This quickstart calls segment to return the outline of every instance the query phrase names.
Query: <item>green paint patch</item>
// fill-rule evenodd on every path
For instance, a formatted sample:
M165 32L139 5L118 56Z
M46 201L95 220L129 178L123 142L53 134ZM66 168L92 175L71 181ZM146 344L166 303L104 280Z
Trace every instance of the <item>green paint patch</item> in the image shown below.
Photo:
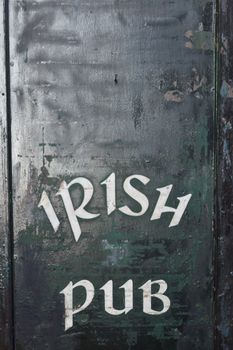
M209 51L213 51L214 45L214 39L213 34L212 32L202 31L189 31L185 33L186 38L187 38L191 41L187 41L185 44L185 47L190 49L201 50Z

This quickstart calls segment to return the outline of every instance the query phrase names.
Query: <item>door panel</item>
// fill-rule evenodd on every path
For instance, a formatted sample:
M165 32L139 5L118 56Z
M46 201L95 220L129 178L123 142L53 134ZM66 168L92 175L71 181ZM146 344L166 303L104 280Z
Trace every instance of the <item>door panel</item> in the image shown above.
M15 271L15 326L17 350L114 349L213 349L213 317L212 313L213 281L212 271L213 241L212 223L213 203L213 86L214 62L211 3L204 1L132 0L66 1L10 1L12 139ZM71 317L70 313L77 311L88 297L92 299L92 285L94 289L94 297L89 306ZM72 287L82 280L89 281L87 294L84 287ZM93 196L83 210L80 205L93 191ZM127 305L123 289L118 289L127 282ZM161 301L160 285L167 288ZM113 305L111 305L111 284L113 280ZM117 311L124 309L128 304L128 309L119 315ZM154 283L150 289L150 281L164 281Z
M9 95L7 91L7 77L8 69L6 73L7 61L6 44L8 39L6 31L7 25L5 2L0 0L0 77L1 75L0 84L0 162L0 228L0 350L6 350L11 349L13 344L12 321L12 270L11 258L12 232L12 211L10 200L11 178L11 168L10 153L9 149L10 141L9 125L10 121L7 111L7 95Z

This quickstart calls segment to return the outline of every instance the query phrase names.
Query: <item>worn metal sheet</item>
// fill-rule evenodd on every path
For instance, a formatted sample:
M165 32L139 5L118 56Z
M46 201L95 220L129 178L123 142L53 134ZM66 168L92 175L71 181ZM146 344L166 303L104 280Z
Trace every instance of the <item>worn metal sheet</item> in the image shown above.
M213 239L212 224L213 202L213 65L212 4L198 0L140 0L10 1L12 134L15 264L15 325L17 350L140 349L192 350L213 348L212 281L212 255ZM56 195L64 179L67 183L80 176L90 180L94 187L94 195L88 210L102 215L92 220L81 220L81 238L75 241L61 197ZM150 205L148 211L141 217L129 217L117 210L107 216L104 187L99 184L112 173L116 174L117 208L126 205L137 212L141 208L123 192L122 184L126 177L135 174L146 176L151 180L147 186L134 185L147 195ZM91 281L95 287L95 298L85 311L74 316L74 325L66 332L64 328L64 295L59 293L71 282L75 283L83 279ZM168 286L167 294L172 304L166 314L154 316L143 313L142 291L137 288L149 280L165 280ZM192 193L192 198L178 226L168 228L173 214L163 214L160 220L150 221L151 216L160 193L156 189L173 184L169 205L177 208L179 197ZM113 316L105 312L102 286L111 279L114 283L114 306L119 309L123 307L123 295L118 288L131 278L134 284L134 308L127 315ZM47 193L60 223L58 230L54 231L43 209L38 207L43 190ZM81 196L80 188L72 188L72 199L76 207L80 204ZM76 289L76 307L83 302L85 295Z
M6 75L5 36L5 2L2 0L0 2L0 77L1 75L0 84L0 147L1 145L0 154L0 172L1 176L0 187L0 245L0 350L11 350L13 336L12 331L11 309L12 303L11 278L10 267L11 267L10 246L10 237L9 208L8 193L9 189L8 180L8 142L6 98L7 97L6 90Z

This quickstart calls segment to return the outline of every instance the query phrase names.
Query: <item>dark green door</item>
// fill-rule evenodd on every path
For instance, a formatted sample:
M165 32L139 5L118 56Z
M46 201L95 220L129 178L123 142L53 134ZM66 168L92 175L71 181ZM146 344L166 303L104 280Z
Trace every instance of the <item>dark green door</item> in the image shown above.
M6 1L6 86L8 122L8 141L3 140L10 153L6 158L9 162L2 171L8 174L11 189L3 188L10 210L2 224L11 228L3 236L9 248L3 263L9 267L2 267L12 298L2 305L13 305L8 325L14 324L14 331L10 337L17 350L188 350L212 350L214 346L214 276L215 236L214 223L216 176L217 123L215 117L217 74L218 64L215 53L215 4L204 0L86 0L18 1Z

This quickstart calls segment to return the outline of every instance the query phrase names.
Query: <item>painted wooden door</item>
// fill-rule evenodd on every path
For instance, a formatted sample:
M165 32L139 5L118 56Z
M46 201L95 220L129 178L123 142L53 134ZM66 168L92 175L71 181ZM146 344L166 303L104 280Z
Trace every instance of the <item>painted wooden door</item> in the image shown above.
M216 115L218 78L218 51L219 18L215 3L204 0L68 0L13 1L1 2L5 19L2 42L4 68L6 80L2 81L2 159L0 171L3 175L1 207L5 210L1 216L4 260L0 270L4 273L2 300L1 304L8 318L0 318L4 330L2 348L22 350L111 350L162 350L213 349L216 344L223 346L221 313L215 305L217 280L216 247L217 227L214 223L216 209L216 183L218 146L216 137L218 128ZM228 80L222 88L223 94L232 88ZM219 175L219 189L223 181ZM218 337L215 329L217 323Z

